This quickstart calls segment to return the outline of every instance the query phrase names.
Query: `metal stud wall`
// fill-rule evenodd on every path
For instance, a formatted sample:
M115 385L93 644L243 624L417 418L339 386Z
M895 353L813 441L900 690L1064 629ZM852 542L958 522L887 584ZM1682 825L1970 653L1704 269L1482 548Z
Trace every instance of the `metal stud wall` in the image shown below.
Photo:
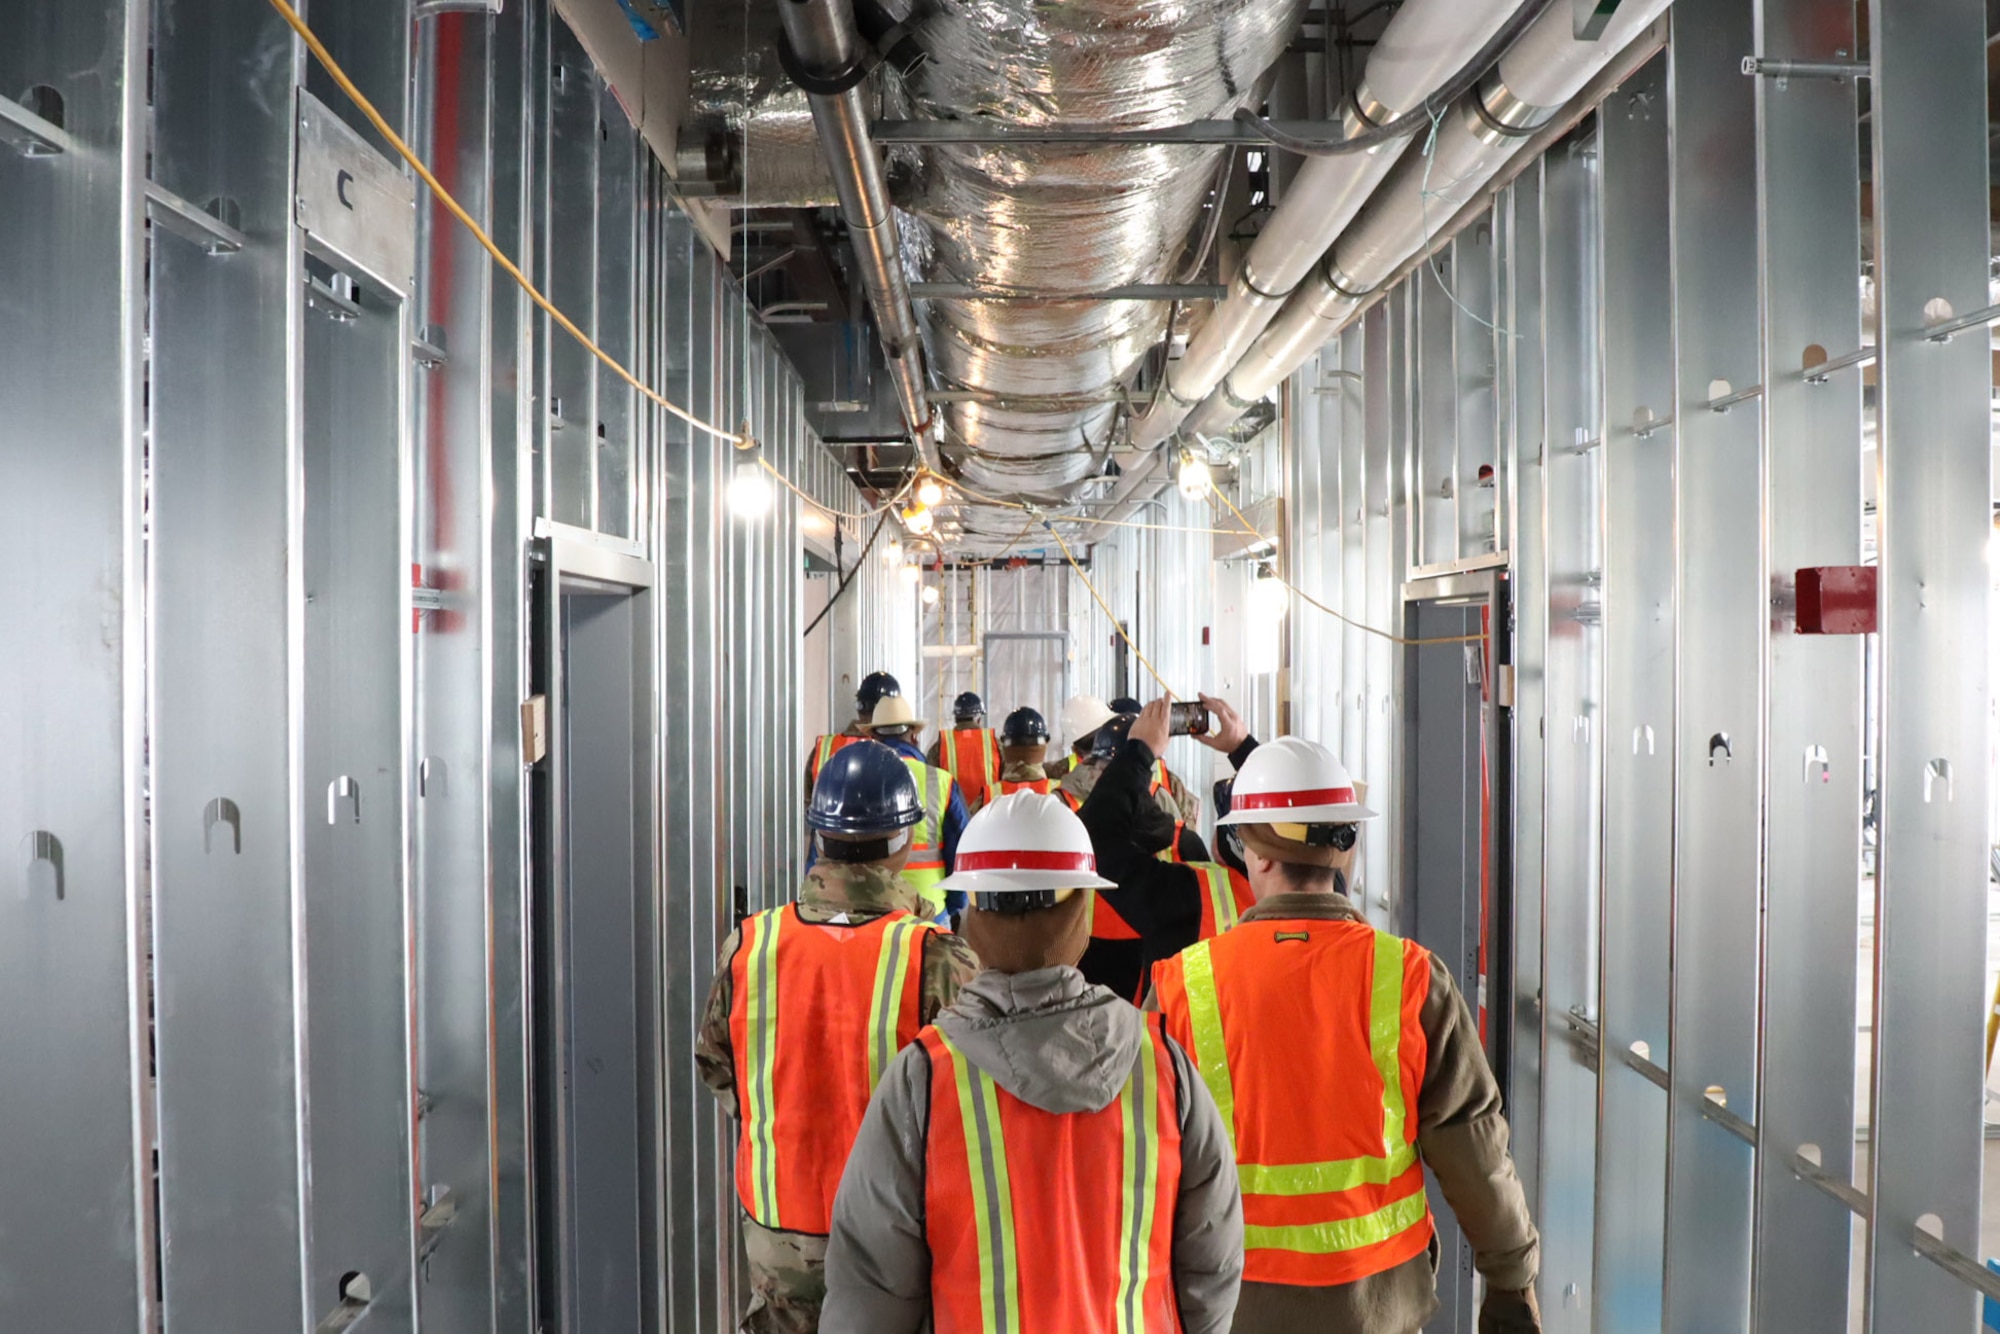
M689 1054L694 1019L732 913L789 895L799 860L800 501L782 489L763 518L734 518L723 502L733 451L656 410L551 324L415 183L263 0L15 6L0 63L9 141L0 158L0 233L8 242L0 493L12 578L0 600L11 780L0 780L9 1050L0 1165L0 1325L25 1329L307 1330L364 1316L382 1328L528 1331L550 1306L534 1123L551 1095L534 1053L535 888L553 848L534 794L549 761L524 752L523 705L538 690L538 587L550 543L585 541L648 576L631 794L660 813L626 873L642 893L634 958L642 1097L636 1307L648 1328L713 1329L732 1304L724 1143ZM771 465L822 504L857 511L859 497L805 424L800 383L684 214L581 49L543 3L475 8L376 0L306 14L357 83L503 247L609 352L701 417L751 431ZM914 590L887 571L857 577L836 657L915 669ZM358 241L312 210L321 143L388 186Z
M1974 1329L1978 1275L1979 1033L1987 893L1986 764L1964 748L1983 735L1992 438L1985 170L1971 138L1981 122L1976 3L1872 13L1873 159L1856 165L1855 29L1850 8L1807 0L1681 1L1673 41L1297 373L1286 389L1287 578L1376 631L1404 635L1403 603L1435 575L1495 564L1514 586L1511 697L1499 700L1514 750L1511 826L1514 1051L1505 1069L1518 1160L1543 1232L1542 1310L1550 1330ZM1395 776L1412 701L1382 638L1294 603L1287 691L1295 726L1340 748L1363 777ZM1805 567L1861 565L1869 530L1882 542L1881 868L1863 864L1863 637L1798 633L1795 583ZM1872 1160L1856 1170L1855 886L1876 897L1874 1048L1860 1050L1859 1086L1873 1104ZM1864 365L1880 356L1880 503L1864 510ZM1864 344L1859 277L1869 261L1884 298L1879 350ZM1850 1305L1848 1225L1858 1214L1869 1238L1865 1301ZM1820 78L1745 77L1744 54L1821 64ZM1378 847L1402 896L1415 873ZM1954 129L1916 144L1913 117Z

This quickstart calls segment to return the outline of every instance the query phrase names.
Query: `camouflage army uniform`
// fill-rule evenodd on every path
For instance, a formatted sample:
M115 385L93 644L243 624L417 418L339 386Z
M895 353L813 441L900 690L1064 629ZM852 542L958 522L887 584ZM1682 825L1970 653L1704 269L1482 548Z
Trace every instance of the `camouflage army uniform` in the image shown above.
M1200 802L1186 788L1179 778L1168 770L1166 784L1152 795L1170 821L1180 821L1191 827L1199 822ZM1101 759L1093 759L1068 771L1061 781L1061 789L1072 796L1078 804L1087 800L1107 762Z
M745 1217L739 1218L752 1287L751 1300L739 1327L748 1334L814 1334L825 1292L824 1261L827 1239L818 1235L768 1229ZM820 862L808 873L798 899L799 916L806 922L833 923L843 918L858 925L896 909L919 912L915 893L892 871L879 865L855 865ZM696 1040L695 1059L699 1075L732 1117L738 1114L730 1033L732 994L730 962L739 944L739 934L733 931L724 943ZM962 938L940 931L925 935L919 988L919 1023L928 1024L953 998L978 970L977 960Z
M1024 759L1007 761L1002 765L1001 778L1002 783L1026 783L1039 782L1049 778L1044 764L1038 761Z

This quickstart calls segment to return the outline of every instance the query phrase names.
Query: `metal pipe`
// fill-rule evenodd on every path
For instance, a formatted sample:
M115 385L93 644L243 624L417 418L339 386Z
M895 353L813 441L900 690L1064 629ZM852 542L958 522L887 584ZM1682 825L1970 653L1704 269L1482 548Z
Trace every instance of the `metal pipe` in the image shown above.
M904 418L914 437L923 435L930 423L921 341L899 255L900 243L879 154L870 136L868 118L858 81L837 94L808 93L816 128L833 176L836 190ZM801 68L816 79L840 83L861 63L866 49L854 21L851 0L781 0L780 9L786 37Z
M1566 7L1552 7L1521 38L1479 88L1454 105L1442 119L1429 156L1414 153L1403 160L1328 251L1313 280L1301 286L1214 390L1188 414L1183 430L1220 431L1270 391L1345 325L1412 254L1420 254L1472 198L1485 188L1534 139L1524 134L1550 121L1668 8L1672 0L1629 0L1595 43L1576 40Z

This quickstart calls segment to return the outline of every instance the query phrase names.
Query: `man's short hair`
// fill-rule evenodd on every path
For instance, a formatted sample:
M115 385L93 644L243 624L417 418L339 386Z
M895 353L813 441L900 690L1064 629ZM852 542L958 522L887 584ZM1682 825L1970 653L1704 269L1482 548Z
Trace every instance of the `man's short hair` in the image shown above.
M1276 865L1288 888L1296 892L1327 892L1337 888L1337 877L1334 868L1280 860Z

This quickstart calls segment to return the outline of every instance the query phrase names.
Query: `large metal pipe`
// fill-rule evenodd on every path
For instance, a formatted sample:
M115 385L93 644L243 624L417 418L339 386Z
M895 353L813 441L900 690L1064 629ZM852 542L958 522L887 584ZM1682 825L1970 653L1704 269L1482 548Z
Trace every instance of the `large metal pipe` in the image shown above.
M1405 135L1361 153L1307 158L1247 252L1225 298L1196 333L1183 356L1169 366L1166 392L1133 426L1134 447L1150 448L1171 436L1191 410L1214 390L1400 159L1412 136ZM1352 136L1422 106L1426 98L1476 54L1524 0L1412 0L1394 16L1370 54L1361 83L1342 111L1343 132Z
M1417 253L1526 146L1533 130L1549 121L1669 7L1672 0L1626 0L1596 41L1577 41L1570 6L1553 5L1505 56L1496 71L1446 113L1429 158L1415 153L1406 158L1325 256L1324 261L1223 380L1182 424L1185 432L1219 433L1308 359L1364 305L1376 289Z
M861 81L837 93L808 92L819 140L832 171L835 187L906 424L916 438L929 431L930 418L921 340L901 262L899 233L885 183L881 158L870 137ZM868 52L854 19L851 0L780 0L779 6L787 40L800 68L817 82L846 83Z

